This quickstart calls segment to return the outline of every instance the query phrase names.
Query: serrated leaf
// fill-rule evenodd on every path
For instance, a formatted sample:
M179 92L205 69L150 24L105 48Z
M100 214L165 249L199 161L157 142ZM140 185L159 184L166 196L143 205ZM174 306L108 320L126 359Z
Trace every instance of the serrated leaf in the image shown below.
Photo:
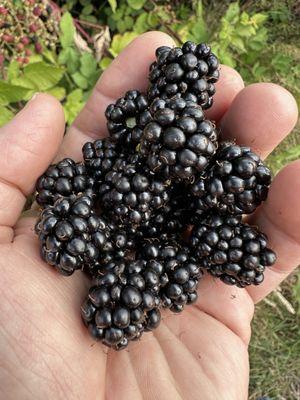
M6 107L0 106L0 127L1 127L11 120L13 118L14 114L8 109Z
M72 45L74 41L75 29L72 17L70 13L69 12L65 12L62 17L60 21L60 30L61 28L60 40L62 47L67 47Z
M91 53L86 52L81 56L80 61L80 65L81 63L80 70L81 74L85 77L88 78L95 73L95 72L97 68L97 63L94 57Z
M139 10L144 6L145 2L145 0L127 0L128 5L135 10Z
M14 83L26 88L30 88L39 91L45 91L51 88L57 84L61 79L64 73L64 68L55 66L42 62L27 65L24 69L24 73L18 78L14 79Z
M240 37L236 36L231 38L231 44L239 50L243 52L246 52L246 49L243 41Z
M73 121L81 110L84 105L83 98L83 93L81 89L75 89L75 90L68 94L66 102L64 105L64 108L65 118L69 126Z
M260 25L264 23L268 18L269 17L265 14L261 13L258 13L254 14L251 18L251 22L252 22L257 25Z
M60 101L64 99L66 95L66 89L63 87L55 87L53 88L48 90L47 93L50 94L55 97Z
M84 89L84 90L88 88L88 80L79 72L74 72L76 73L72 74L72 78L75 83L79 88Z
M38 54L33 54L33 55L29 57L29 64L40 62L44 61L43 60L43 59L42 55Z
M11 61L9 65L7 71L7 78L8 82L10 82L14 79L18 77L20 72L20 64L16 61Z
M31 90L27 88L9 83L4 81L0 80L0 105L4 106L10 104L10 103L14 103L25 99L26 95L31 92Z
M225 14L224 19L232 24L236 23L238 21L240 9L238 2L235 2L230 4Z
M115 34L112 41L110 50L111 54L115 57L134 39L139 35L135 32L127 32L122 35L118 34L116 36Z
M117 6L117 1L115 0L108 0L108 2L114 14L116 12Z

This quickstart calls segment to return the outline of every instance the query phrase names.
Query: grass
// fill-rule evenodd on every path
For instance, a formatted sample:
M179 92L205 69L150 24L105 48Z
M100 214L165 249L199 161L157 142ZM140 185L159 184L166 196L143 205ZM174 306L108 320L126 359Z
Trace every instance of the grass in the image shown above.
M267 395L273 400L300 400L300 337L299 333L300 317L299 307L300 299L300 271L288 279L282 286L282 294L291 304L296 311L294 315L282 304L274 293L268 296L267 301L259 304L256 309L256 313L252 324L253 334L250 346L250 365L251 369L250 380L250 395L249 400L255 400L260 396Z
M295 315L289 312L276 293L270 294L266 300L257 305L254 319L252 324L253 334L250 346L250 389L249 400L255 400L260 396L268 396L273 400L300 400L300 337L299 333L300 319L300 272L296 272L280 286L281 293L295 309ZM300 9L299 0L263 0L259 2L251 0L240 0L241 7L249 12L268 12L271 17L268 23L268 31L272 47L278 52L285 50L293 54L294 58L300 62L300 38L299 29ZM274 174L291 161L300 158L300 122L294 130L273 152L268 158L267 162ZM224 13L231 1L227 0L220 2L203 0L207 16L211 24L218 24L219 19ZM273 81L285 87L294 94L300 106L299 89L289 85L289 76L273 76Z

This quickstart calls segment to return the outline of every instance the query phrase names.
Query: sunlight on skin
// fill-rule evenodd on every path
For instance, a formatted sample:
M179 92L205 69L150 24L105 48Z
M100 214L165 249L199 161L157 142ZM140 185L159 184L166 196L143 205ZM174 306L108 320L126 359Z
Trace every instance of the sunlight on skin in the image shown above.
M141 36L129 45L102 76L87 105L63 139L64 125L62 108L56 100L46 95L38 95L7 125L0 131L1 156L0 161L0 240L1 264L0 287L0 380L1 396L7 400L50 399L168 400L173 399L196 400L247 400L249 373L247 346L250 338L250 325L254 308L253 300L258 301L275 288L300 260L299 232L300 212L299 206L300 183L295 178L300 172L300 162L292 163L276 177L267 202L257 211L251 222L260 226L266 231L279 256L277 264L267 272L265 282L260 286L246 290L228 286L207 276L199 284L199 301L178 316L164 311L161 326L153 333L145 334L140 341L130 344L127 350L117 353L93 342L80 320L80 305L87 291L88 283L79 272L66 279L41 262L38 249L38 242L33 230L34 218L31 211L17 222L25 202L25 196L32 192L36 180L52 160L66 155L79 159L83 141L106 135L103 113L106 106L127 90L134 88L145 89L147 68L154 56L155 49L160 45L172 45L172 41L166 34L151 32ZM237 142L244 145L253 145L262 156L266 156L292 129L297 119L297 108L293 97L285 90L273 84L257 84L245 88L240 75L229 67L221 66L222 76L218 84L215 104L209 112L209 118L221 121L224 137L236 138Z

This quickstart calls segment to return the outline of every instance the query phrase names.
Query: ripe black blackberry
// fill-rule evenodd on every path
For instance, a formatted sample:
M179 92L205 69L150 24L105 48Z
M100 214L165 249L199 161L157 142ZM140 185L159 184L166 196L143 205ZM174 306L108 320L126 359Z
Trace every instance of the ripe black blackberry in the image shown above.
M36 200L38 204L42 206L48 205L53 205L58 198L72 195L82 193L88 188L93 186L93 180L87 173L85 166L81 163L75 163L71 158L66 158L56 164L50 165L46 171L38 180L36 186Z
M274 252L267 247L267 236L255 228L241 221L241 216L223 216L215 214L209 215L199 224L194 226L190 241L191 245L194 249L200 265L204 268L212 275L218 277L225 283L231 285L235 285L242 288L252 284L257 285L263 282L265 268L274 264L276 260L276 256Z
M169 198L168 189L170 183L161 180L150 173L148 169L144 167L138 155L119 157L112 169L106 174L97 194L101 206L106 214L115 222L124 226L139 226L149 220L154 212L164 206L167 202Z
M146 160L148 167L155 173L174 180L190 181L195 179L195 176L202 172L207 166L216 151L218 135L214 125L211 121L205 120L202 108L197 104L191 101L186 101L181 98L174 98L166 101L161 99L155 99L149 108L154 118L144 129L139 148L139 152Z
M112 138L108 137L103 139L99 139L93 142L89 142L85 143L82 149L84 164L86 168L87 174L92 177L96 188L103 180L105 174L111 170L114 164L118 158L123 156L123 150L118 143L116 143Z
M195 196L199 198L198 207L204 211L212 208L216 209L220 212L228 213L236 215L241 214L251 214L267 197L269 186L271 182L271 172L264 164L257 154L247 147L241 147L230 142L224 142L220 146L218 151L209 169L207 169L204 175L191 186L191 193Z
M123 349L128 345L129 341L139 339L144 332L153 330L160 324L160 314L159 307L160 303L159 292L161 284L163 269L154 263L140 259L131 261L113 261L104 265L101 274L95 278L89 294L82 307L82 317L84 322L88 327L90 333L94 338L102 341L102 343L116 350Z
M182 240L179 234L169 236L168 240L162 242L159 238L150 242L145 240L142 250L142 257L155 265L164 272L161 278L160 299L164 308L168 308L172 311L177 313L183 311L185 305L194 303L197 299L197 290L198 282L202 275L200 267L191 253L188 247L181 244Z
M149 78L150 82L148 90L149 99L152 100L157 97L163 99L170 98L179 94L187 99L195 101L205 109L209 108L213 103L213 96L215 93L215 88L214 84L219 78L219 63L217 58L211 51L210 47L204 43L196 45L195 43L188 41L180 48L176 47L172 48L165 46L159 47L156 51L156 60L150 67Z
M131 90L126 92L125 96L118 99L115 104L110 104L105 111L105 115L107 119L107 126L110 136L116 143L120 144L128 150L134 151L138 143L139 143L143 128L151 119L151 115L148 110L148 100L145 95L136 90Z
M56 201L53 206L48 206L42 211L35 228L40 240L42 258L49 264L55 267L57 271L66 276L71 275L76 269L85 269L88 271L92 271L98 267L99 263L112 253L116 256L123 257L125 252L133 245L127 238L123 231L118 232L113 225L107 222L104 218L97 216L93 210L93 203L91 197L87 195L81 195L68 198L61 198Z

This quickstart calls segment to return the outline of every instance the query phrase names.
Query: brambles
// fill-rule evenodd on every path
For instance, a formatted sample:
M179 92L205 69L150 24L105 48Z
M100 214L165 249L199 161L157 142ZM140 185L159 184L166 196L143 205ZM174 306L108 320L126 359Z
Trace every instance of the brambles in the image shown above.
M35 53L41 54L44 49L54 49L58 41L58 37L59 27L58 18L53 16L53 9L43 1L39 0L33 2L25 1L20 6L16 7L11 0L4 0L3 4L0 8L0 54L4 59L10 61L15 60L21 65L26 65L29 61L28 57Z
M196 302L198 283L205 271L226 283L243 288L251 284L258 285L263 281L265 268L276 263L276 254L268 248L267 237L256 228L242 222L242 214L250 214L266 199L271 181L270 171L251 149L228 142L221 142L214 122L206 118L205 111L212 103L215 82L219 76L218 61L207 45L188 42L180 48L158 48L157 61L151 66L149 90L147 96L133 89L105 109L109 137L86 143L83 147L83 163L76 163L69 158L49 167L38 181L36 199L42 209L36 228L40 241L42 258L62 274L71 275L77 268L86 273L92 281L90 290L82 306L82 318L92 337L112 349L119 350L126 348L130 341L139 339L143 333L158 328L161 318L160 310L164 308L179 314L186 306Z

